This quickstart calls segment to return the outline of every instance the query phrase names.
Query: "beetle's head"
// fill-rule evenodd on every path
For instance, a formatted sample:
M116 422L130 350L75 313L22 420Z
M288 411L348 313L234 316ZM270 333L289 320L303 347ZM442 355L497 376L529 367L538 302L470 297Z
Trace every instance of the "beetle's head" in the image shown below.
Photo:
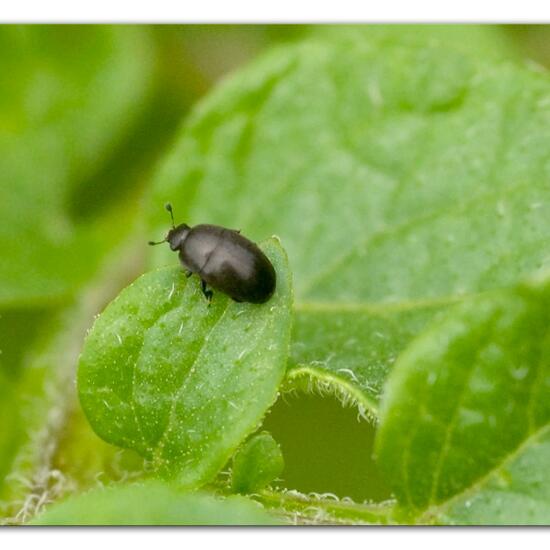
M150 245L154 245L161 244L165 242L169 243L171 250L175 251L175 250L179 249L187 237L191 227L184 223L177 226L175 226L173 212L171 204L167 203L165 206L166 209L170 214L172 222L172 229L169 231L164 240L158 242L150 241L149 242Z
M183 223L171 229L168 233L165 240L168 242L172 251L178 250L181 246L187 237L190 230L190 228L187 224Z

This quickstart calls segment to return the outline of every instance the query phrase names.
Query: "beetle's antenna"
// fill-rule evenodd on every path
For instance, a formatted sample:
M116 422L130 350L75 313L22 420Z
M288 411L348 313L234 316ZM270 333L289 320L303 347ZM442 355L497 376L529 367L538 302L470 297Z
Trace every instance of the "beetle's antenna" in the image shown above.
M148 241L148 244L152 246L162 244L168 241L165 238L164 240L156 242L152 241Z
M165 205L165 209L170 213L172 224L172 228L175 228L175 224L172 206L170 203L166 203Z
M169 202L165 204L165 209L170 213L172 224L172 229L175 229L175 224L172 206ZM162 240L157 242L153 241L149 241L148 244L152 246L162 244L166 242L167 242L168 238L167 236L166 238Z

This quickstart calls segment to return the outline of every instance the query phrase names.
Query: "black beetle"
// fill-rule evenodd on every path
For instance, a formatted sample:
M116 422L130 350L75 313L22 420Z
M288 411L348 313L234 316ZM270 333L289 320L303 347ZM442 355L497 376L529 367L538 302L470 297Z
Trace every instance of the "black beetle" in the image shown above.
M212 299L212 291L207 289L207 285L223 292L237 302L263 303L270 299L274 292L276 284L276 274L272 264L257 245L241 235L239 231L224 228L220 226L203 224L190 227L185 224L175 225L172 207L169 203L164 206L171 215L172 227L163 241L157 242L149 241L150 246L168 242L172 251L179 250L179 257L182 264L187 270L188 277L195 273L200 276L202 292L208 300Z

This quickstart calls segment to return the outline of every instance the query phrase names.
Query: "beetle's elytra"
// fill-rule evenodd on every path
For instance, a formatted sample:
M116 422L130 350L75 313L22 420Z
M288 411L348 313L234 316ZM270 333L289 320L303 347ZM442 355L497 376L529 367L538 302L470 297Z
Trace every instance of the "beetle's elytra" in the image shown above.
M259 247L236 231L219 226L203 224L192 227L182 224L175 226L172 208L169 203L164 206L171 215L172 227L165 239L159 242L149 242L150 246L168 242L172 251L178 251L180 261L187 271L187 277L196 274L200 277L202 290L206 298L211 301L213 292L207 288L209 286L226 294L238 302L263 303L270 299L274 292L276 284L276 274L272 264Z

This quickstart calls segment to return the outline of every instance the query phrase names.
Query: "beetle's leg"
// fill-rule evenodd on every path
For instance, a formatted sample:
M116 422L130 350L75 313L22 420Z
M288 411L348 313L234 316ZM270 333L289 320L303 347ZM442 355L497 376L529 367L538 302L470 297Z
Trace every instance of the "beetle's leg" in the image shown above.
M190 276L194 273L192 271L187 269L186 271L185 269L185 274L186 278L192 277Z
M213 295L213 291L207 289L207 285L205 281L201 278L201 289L204 295L210 304L212 300Z

